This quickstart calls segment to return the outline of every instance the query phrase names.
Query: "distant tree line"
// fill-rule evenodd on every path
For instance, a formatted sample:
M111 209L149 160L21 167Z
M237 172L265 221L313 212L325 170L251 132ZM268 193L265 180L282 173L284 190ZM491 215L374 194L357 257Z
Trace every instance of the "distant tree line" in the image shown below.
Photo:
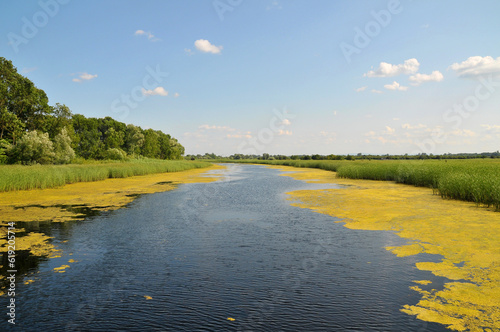
M184 147L174 138L158 130L146 129L114 120L110 117L100 118L88 118L79 114L72 114L71 110L65 105L58 104L50 106L45 92L35 86L33 82L18 73L12 62L0 56L0 163L14 163L31 164L36 163L47 164L54 163L58 164L69 163L77 158L92 159L105 159L122 160L129 157L141 157L165 159L181 159L184 153Z
M336 155L332 154L328 155L321 155L317 154L309 155L292 155L288 156L284 155L271 155L267 153L263 153L262 155L252 155L234 154L228 157L219 156L213 153L209 153L194 155L188 155L184 158L192 160L201 159L207 159L218 160L222 159L239 160L393 160L438 159L466 159L489 158L500 158L500 151L495 152L473 153L465 153L453 154L449 153L438 155L422 153L415 155L388 155L390 154L381 155L363 154L359 153L355 155Z

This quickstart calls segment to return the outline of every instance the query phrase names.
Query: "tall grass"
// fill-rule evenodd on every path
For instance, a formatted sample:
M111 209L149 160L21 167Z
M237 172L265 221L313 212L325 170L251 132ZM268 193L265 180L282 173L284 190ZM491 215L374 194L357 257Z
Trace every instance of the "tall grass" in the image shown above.
M37 189L51 188L60 186L71 183L97 181L109 178L124 178L132 176L168 172L174 172L210 166L212 164L206 162L190 161L171 161L146 159L123 162L96 163L77 165L73 164L69 165L36 165L32 166L10 165L0 165L0 191L7 191Z
M302 167L318 168L337 172L337 177L344 178L391 181L412 185L431 188L443 198L469 201L494 207L500 211L500 159L474 159L472 160L394 160L372 161L363 160L351 161L317 161L287 160L264 160L242 161L245 162Z

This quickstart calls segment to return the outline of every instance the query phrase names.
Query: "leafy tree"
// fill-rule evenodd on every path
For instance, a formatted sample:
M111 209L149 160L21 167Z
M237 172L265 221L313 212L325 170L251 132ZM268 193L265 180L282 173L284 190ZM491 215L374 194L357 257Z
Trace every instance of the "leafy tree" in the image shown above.
M53 138L60 133L63 128L66 128L67 134L71 136L70 131L74 131L72 127L72 113L68 106L57 103L55 107L51 107L51 115L47 117L46 121L48 122L46 126L50 137ZM67 129L71 127L71 130Z
M142 151L142 155L149 158L155 158L159 157L160 153L160 147L159 136L157 132L152 129L148 129L143 132L144 136L144 143Z
M105 148L109 149L118 148L122 147L124 143L124 139L125 133L123 132L117 131L112 127L110 127L104 134L104 140Z
M104 144L101 139L102 135L98 128L99 126L98 120L94 118L87 118L79 114L73 115L73 126L75 134L78 138L78 144L76 147L75 151L78 156L88 159L99 159L103 158L104 152Z
M144 144L145 140L144 134L142 133L141 128L130 124L127 127L125 135L125 142L124 146L126 150L127 150L129 154L134 155L140 154L142 148Z
M0 139L0 164L4 164L6 163L8 159L8 154L7 156L8 151L12 149L12 145L10 145L8 141L4 139Z
M71 139L68 134L66 128L63 128L59 134L55 137L53 146L54 146L55 159L55 163L61 164L65 164L70 162L75 157L75 153L71 145Z
M23 164L32 164L36 163L43 164L49 164L53 162L55 155L52 140L51 142L48 133L40 133L36 131L29 131L21 138L13 149L9 153L11 161L15 163L19 162Z
M0 109L6 107L8 111L16 115L19 120L23 123L28 130L39 130L46 131L46 117L51 113L51 109L48 104L48 98L44 91L38 88L27 78L19 74L11 62L0 56Z
M16 115L8 111L6 107L0 109L0 139L6 138L10 140L15 144L17 138L21 137L24 131L24 124L18 119Z

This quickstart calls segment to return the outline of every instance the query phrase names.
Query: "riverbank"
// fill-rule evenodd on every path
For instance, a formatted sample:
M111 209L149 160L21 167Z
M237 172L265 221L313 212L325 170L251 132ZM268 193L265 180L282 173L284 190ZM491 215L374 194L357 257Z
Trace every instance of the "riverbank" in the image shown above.
M171 190L180 184L187 183L210 182L218 180L215 175L206 175L208 171L225 168L217 164L210 167L193 169L179 172L161 173L123 178L106 179L101 181L72 183L58 188L29 190L25 191L0 192L0 214L2 218L0 226L0 251L5 255L8 250L7 238L8 223L29 222L31 228L36 228L39 223L62 222L73 220L83 220L86 216L105 211L112 211L123 207L130 203L139 195L166 191ZM32 231L28 232L24 229L16 227L16 238L15 243L16 253L27 252L34 256L49 257L59 256L56 246L50 242L50 237L40 232Z
M305 190L288 193L293 205L336 217L341 218L347 228L367 230L391 231L403 238L408 239L408 245L386 248L399 257L415 255L422 253L440 255L443 259L438 263L428 262L416 263L416 269L431 271L434 275L449 278L443 289L434 289L433 285L424 280L416 280L413 289L423 296L417 305L406 305L401 310L410 315L415 315L421 320L443 324L455 331L479 331L488 330L495 331L500 329L500 290L498 286L500 282L500 217L497 213L485 208L478 208L475 204L451 200L443 200L430 189L404 185L386 181L353 180L337 178L333 172L316 169L301 169L279 166L270 166L286 171L283 175L310 182L332 183L342 185L343 189L313 190Z
M402 160L358 160L352 161L344 160L233 160L228 162L234 162L290 166L302 168L316 168L336 172L337 177L341 178L390 181L422 187L431 188L444 199L453 199L473 202L477 204L500 210L500 159L448 160Z
M209 167L212 163L196 161L162 160L144 158L140 159L121 162L101 161L87 161L83 164L53 165L35 165L31 166L13 165L0 165L0 192L21 190L42 189L59 187L68 184L83 182L101 181L110 178L125 178L133 176L172 172L176 172L199 168Z

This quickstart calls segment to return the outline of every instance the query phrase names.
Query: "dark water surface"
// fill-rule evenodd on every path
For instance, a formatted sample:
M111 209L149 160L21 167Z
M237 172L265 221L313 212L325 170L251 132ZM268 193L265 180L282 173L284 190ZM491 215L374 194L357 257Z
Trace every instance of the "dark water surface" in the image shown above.
M335 222L335 218L291 206L284 193L294 190L328 188L328 185L309 184L279 175L280 171L252 165L227 165L224 181L205 184L185 184L173 191L141 196L126 208L90 218L85 221L45 226L62 252L62 257L36 262L25 279L35 280L31 285L18 282L16 300L17 308L15 329L4 320L0 330L39 331L447 331L443 326L420 321L399 311L404 304L416 304L420 297L409 288L414 280L428 279L441 286L444 280L415 268L414 264L430 257L418 256L399 258L387 251L383 247L403 244L403 240L389 232L350 230ZM55 273L53 269L65 264L71 265L64 273ZM3 309L8 304L5 296L0 299Z

